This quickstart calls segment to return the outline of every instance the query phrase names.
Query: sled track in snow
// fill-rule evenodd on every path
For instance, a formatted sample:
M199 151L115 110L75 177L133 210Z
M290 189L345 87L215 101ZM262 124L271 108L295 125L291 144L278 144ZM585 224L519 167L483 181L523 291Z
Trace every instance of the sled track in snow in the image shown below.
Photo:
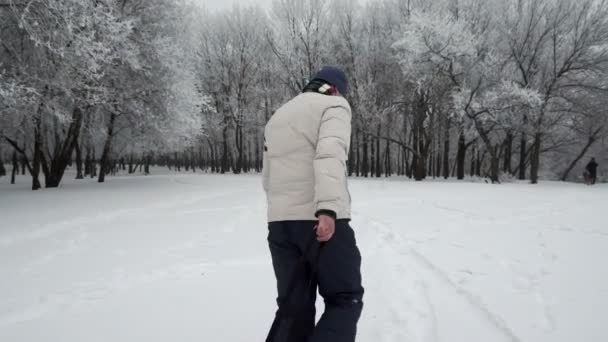
M432 302L433 295L429 284L439 285L442 291L452 292L476 314L488 324L495 331L499 333L510 342L522 342L522 340L511 330L503 319L498 315L490 311L489 309L478 297L459 286L450 279L449 275L440 269L421 253L415 249L389 226L375 219L361 215L357 215L372 226L371 228L377 231L382 237L387 247L391 249L395 255L400 257L402 263L413 264L416 269L404 269L403 272L417 273L424 290L420 292L425 298L421 298L429 305L429 313L431 313L432 326L436 327L439 323L437 319L436 309ZM435 331L433 341L439 341ZM430 284L425 283L424 278L429 278ZM433 331L437 330L433 327Z
M499 316L491 312L486 305L485 306L479 298L462 288L452 281L446 273L441 270L422 254L412 248L410 252L421 265L434 273L442 282L450 287L466 300L473 307L483 314L487 319L490 322L499 330L513 342L522 342L508 326L504 320Z

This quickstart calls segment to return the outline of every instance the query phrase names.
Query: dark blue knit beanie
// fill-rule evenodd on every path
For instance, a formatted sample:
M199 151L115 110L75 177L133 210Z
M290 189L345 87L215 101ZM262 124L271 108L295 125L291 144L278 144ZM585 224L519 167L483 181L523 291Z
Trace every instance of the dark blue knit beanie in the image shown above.
M345 73L340 68L332 66L324 66L314 77L313 79L317 79L325 81L332 85L336 87L342 95L347 95L349 88L347 79Z

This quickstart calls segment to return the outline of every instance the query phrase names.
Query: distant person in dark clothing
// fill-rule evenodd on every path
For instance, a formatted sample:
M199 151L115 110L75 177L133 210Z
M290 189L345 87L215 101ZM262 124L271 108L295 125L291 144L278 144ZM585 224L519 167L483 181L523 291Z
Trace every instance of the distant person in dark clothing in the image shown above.
M586 167L586 180L587 184L592 185L596 184L597 178L597 172L598 164L595 160L595 158L592 158L588 165Z

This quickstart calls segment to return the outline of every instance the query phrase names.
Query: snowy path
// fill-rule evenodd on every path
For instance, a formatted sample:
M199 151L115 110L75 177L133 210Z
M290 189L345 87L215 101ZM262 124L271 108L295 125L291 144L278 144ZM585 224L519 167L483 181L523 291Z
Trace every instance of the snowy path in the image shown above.
M105 185L70 181L59 191L28 192L26 183L13 188L0 180L0 341L235 341L262 341L273 315L274 285L265 239L264 200L257 176L169 175L133 178L115 178ZM393 180L351 181L354 201L353 223L364 259L365 310L360 325L360 342L420 342L451 341L562 342L571 341L602 342L608 340L604 317L608 317L608 235L607 218L608 186L590 187L568 184L546 183L534 188L523 184L494 185L463 183L417 183Z
M451 281L447 275L408 243L398 238L390 227L375 221L364 219L360 221L373 228L373 233L380 237L373 250L380 252L369 255L368 267L376 267L391 261L377 272L366 272L367 279L382 279L378 281L371 281L372 289L381 286L379 291L373 291L368 298L368 309L372 308L369 312L382 312L382 307L388 304L390 308L389 315L384 314L380 321L389 321L386 326L375 326L375 340L384 341L520 341L503 321L492 313L470 294ZM379 300L375 300L376 294L380 294ZM383 284L389 282L389 287Z

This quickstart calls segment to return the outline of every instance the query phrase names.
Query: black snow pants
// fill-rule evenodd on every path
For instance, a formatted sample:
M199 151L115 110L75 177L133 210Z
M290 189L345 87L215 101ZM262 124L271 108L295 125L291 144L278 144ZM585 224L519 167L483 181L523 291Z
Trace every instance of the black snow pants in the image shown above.
M361 265L361 256L356 243L354 232L346 220L337 220L335 234L331 240L321 245L315 241L305 257L306 263L305 270L298 266L314 233L313 228L316 222L312 221L295 221L270 223L268 240L277 282L279 305L283 304L289 309L287 323L280 326L273 342L355 342L357 323L360 317L363 305L363 289L360 269ZM315 326L317 287L325 303L325 311ZM295 286L288 290L291 279L296 279ZM294 275L294 269L301 273Z

